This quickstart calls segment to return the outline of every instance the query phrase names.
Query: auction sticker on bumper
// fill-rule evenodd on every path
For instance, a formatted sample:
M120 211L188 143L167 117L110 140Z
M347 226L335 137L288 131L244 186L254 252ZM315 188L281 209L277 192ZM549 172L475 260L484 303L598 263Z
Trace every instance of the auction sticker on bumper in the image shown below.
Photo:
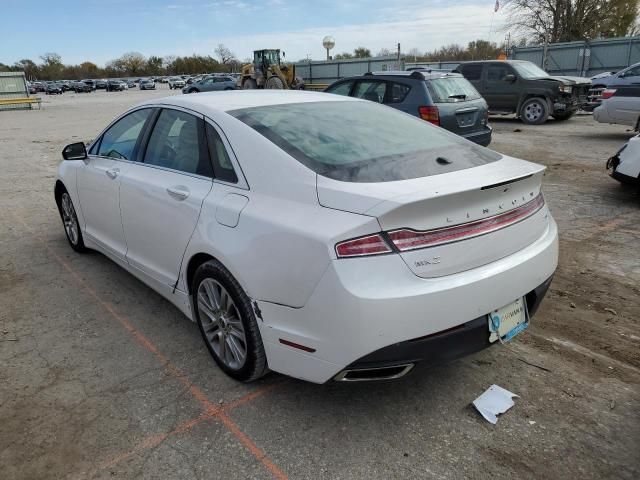
M516 335L528 327L527 315L524 300L525 299L521 298L510 304L496 310L488 314L488 325L490 334L489 341L494 342L500 338L504 341L508 341Z

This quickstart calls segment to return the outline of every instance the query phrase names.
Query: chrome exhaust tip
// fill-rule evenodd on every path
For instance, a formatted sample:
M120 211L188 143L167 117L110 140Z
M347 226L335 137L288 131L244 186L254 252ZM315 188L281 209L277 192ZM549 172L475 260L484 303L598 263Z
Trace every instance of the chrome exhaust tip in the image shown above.
M337 374L334 378L335 381L352 382L366 381L389 380L396 379L405 376L415 366L414 362L413 363L405 364L372 368L354 369L346 369Z

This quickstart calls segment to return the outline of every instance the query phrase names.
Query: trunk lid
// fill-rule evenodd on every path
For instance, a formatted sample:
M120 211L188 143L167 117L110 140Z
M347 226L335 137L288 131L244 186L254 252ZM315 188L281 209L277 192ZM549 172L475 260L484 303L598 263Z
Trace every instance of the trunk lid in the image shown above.
M496 219L508 212L517 212L536 201L539 193L544 166L503 156L501 160L484 165L459 171L402 181L375 183L349 183L318 176L317 187L319 203L323 206L376 217L383 231L408 230L422 232ZM542 236L548 226L548 210L543 206L514 221L505 223L499 228L489 232L438 245L404 251L399 253L414 274L427 278L449 275L481 266L512 254L529 245Z

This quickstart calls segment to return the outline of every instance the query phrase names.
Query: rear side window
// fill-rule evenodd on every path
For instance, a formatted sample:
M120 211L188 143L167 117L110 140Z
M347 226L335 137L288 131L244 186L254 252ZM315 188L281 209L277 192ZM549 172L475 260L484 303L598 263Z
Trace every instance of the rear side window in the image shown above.
M386 86L386 82L376 81L357 81L353 96L357 98L373 101L377 103L383 103L385 98Z
M120 159L129 160L133 160L135 147L139 136L152 109L140 109L120 119L105 132L100 143L98 155Z
M201 120L194 116L177 110L163 109L157 120L149 140L144 159L145 163L192 174L196 174L211 177L212 173L211 165L204 149L204 133Z
M353 84L353 82L344 82L328 89L327 92L330 93L339 95L348 96L350 91Z
M501 159L500 154L471 143L443 129L394 109L367 102L339 101L325 101L246 108L227 112L261 134L298 161L317 173L336 180L348 182L385 182L437 175L481 165Z
M477 65L463 65L459 68L464 77L469 80L480 80L482 73L482 65L475 64Z
M444 77L429 81L428 84L435 103L451 103L479 99L481 96L469 81L462 77Z
M238 179L225 146L216 130L208 123L206 125L206 130L207 142L210 156L212 161L214 174L215 178L224 181L231 183L237 183Z
M393 82L390 82L388 89L388 98L386 103L399 103L403 102L409 92L411 88L407 85Z

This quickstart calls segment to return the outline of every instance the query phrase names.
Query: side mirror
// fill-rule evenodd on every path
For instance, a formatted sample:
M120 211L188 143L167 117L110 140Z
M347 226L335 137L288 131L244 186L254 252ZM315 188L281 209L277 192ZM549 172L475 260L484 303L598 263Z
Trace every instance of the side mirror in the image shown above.
M70 144L65 147L62 152L62 155L65 160L79 160L87 158L87 153L85 145L83 142L78 142L76 143Z
M516 76L513 74L507 74L503 79L504 81L508 83L512 83L516 80Z

